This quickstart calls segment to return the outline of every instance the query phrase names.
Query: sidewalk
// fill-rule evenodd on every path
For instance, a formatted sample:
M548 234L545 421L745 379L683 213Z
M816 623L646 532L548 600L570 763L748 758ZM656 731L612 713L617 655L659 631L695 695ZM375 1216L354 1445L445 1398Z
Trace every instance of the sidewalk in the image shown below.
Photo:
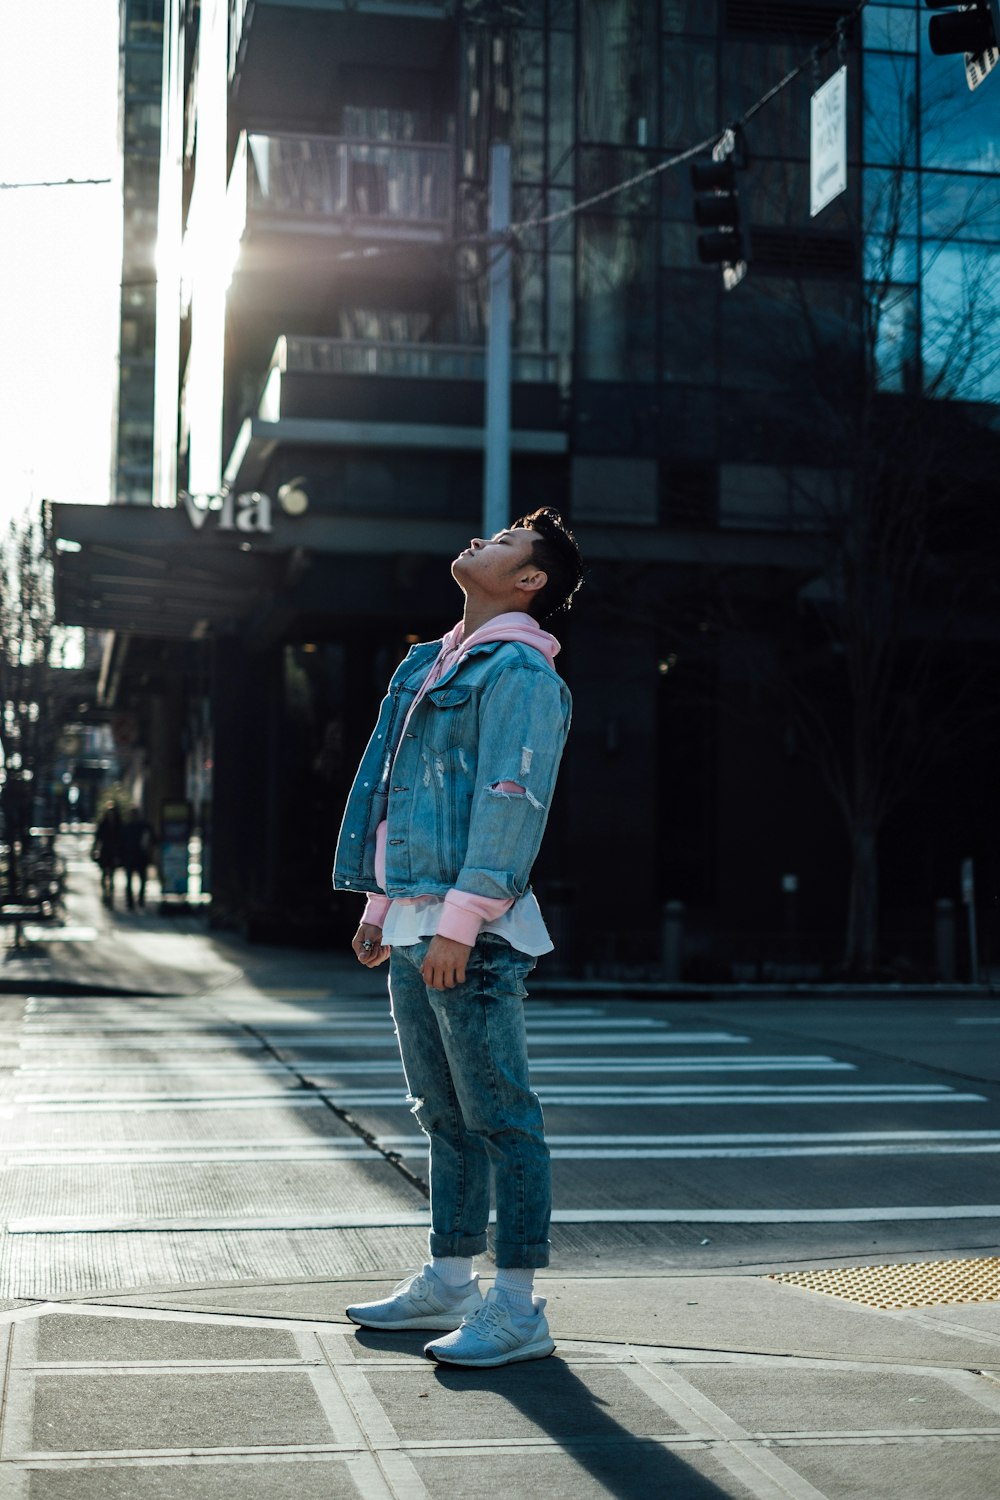
M0 993L61 994L204 995L241 982L266 987L290 983L330 994L347 974L356 981L359 969L352 956L335 952L253 945L234 935L210 930L206 917L191 912L161 917L157 881L149 881L146 909L129 911L125 907L123 875L118 872L114 908L110 911L101 901L98 871L89 856L91 835L71 833L60 836L59 848L67 866L61 918L50 925L26 926L24 947L19 951L8 946L0 963ZM384 979L371 979L372 992L384 990Z
M209 930L207 918L189 913L166 918L158 915L159 893L155 880L150 881L146 911L125 911L120 872L116 908L110 912L102 905L95 868L89 857L90 834L63 834L59 844L68 867L61 919L50 926L27 927L30 940L19 953L8 946L0 966L0 993L208 994L241 980L268 986L282 983L293 970L298 985L329 994L349 975L353 989L364 989L364 977L351 957L341 952L253 945L232 934ZM594 998L671 999L769 999L786 995L827 997L844 994L844 986L810 983L677 983L563 978L547 974L543 963L532 982L532 995L558 1000L584 994ZM851 999L864 1000L867 996L916 998L958 993L967 998L995 995L998 981L992 976L978 985L876 984L850 987ZM371 993L382 993L384 979L372 976Z
M901 1294L846 1274L833 1295L772 1277L803 1264L658 1275L575 1275L564 1265L538 1277L558 1350L553 1358L490 1372L450 1370L423 1359L421 1334L375 1334L354 1328L343 1315L345 1304L377 1296L398 1278L372 1274L202 1282L125 1291L62 1295L56 1281L45 1299L0 1303L0 1342L6 1374L0 1450L0 1500L321 1500L495 1500L499 1493L516 1500L667 1500L818 1500L995 1500L1000 1462L1000 1300L936 1303L963 1268L978 1278L965 1297L1000 1294L1000 1264L986 1253L903 1270ZM13 992L90 986L153 996L246 994L249 989L281 997L381 994L385 981L337 955L253 947L210 933L199 920L105 911L82 842L67 874L66 935L4 964L8 1014L18 1011Z

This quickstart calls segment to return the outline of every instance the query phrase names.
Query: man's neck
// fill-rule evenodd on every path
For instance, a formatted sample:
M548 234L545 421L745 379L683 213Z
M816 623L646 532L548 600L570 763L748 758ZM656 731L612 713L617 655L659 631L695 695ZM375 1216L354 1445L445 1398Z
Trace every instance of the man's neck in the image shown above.
M499 606L489 603L478 603L467 598L463 615L461 639L465 641L474 633L497 617L513 612L524 612L517 603L509 603Z

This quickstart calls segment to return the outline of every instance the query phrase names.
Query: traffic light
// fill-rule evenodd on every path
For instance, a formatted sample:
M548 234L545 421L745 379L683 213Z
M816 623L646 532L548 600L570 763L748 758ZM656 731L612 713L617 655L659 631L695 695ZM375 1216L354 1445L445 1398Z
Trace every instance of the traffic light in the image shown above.
M931 51L936 55L965 54L967 61L967 74L970 88L977 87L996 62L994 54L1000 43L1000 0L973 0L969 4L956 5L953 0L926 0L927 8L943 12L930 18L928 29L928 38Z
M728 130L713 152L712 159L692 163L690 171L694 200L694 217L696 225L709 231L697 237L698 259L704 264L722 266L725 289L732 289L745 275L749 258L746 232L742 222L737 177L738 170L746 164L745 155L737 161L735 136Z

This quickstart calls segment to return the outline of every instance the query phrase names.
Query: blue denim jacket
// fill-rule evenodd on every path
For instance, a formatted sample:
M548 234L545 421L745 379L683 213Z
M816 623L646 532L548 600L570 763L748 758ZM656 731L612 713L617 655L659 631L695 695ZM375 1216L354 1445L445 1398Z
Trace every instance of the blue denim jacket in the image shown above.
M571 717L570 690L541 653L519 642L495 641L476 646L421 699L402 735L406 715L438 652L439 641L414 646L394 674L348 798L334 862L333 887L361 892L384 890L375 880L375 830L387 819L385 894L391 897L442 895L453 888L492 898L516 898L525 893L541 840ZM525 787L523 797L495 789L505 781Z

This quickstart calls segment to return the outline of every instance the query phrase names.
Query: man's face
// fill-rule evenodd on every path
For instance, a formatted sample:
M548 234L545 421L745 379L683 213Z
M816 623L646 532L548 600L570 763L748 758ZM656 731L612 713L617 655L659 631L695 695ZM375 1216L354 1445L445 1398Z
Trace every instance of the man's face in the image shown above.
M531 561L531 554L534 543L540 539L539 534L528 528L502 530L489 539L473 538L469 546L456 557L452 565L453 576L463 590L492 595L510 591L515 579L536 571Z

